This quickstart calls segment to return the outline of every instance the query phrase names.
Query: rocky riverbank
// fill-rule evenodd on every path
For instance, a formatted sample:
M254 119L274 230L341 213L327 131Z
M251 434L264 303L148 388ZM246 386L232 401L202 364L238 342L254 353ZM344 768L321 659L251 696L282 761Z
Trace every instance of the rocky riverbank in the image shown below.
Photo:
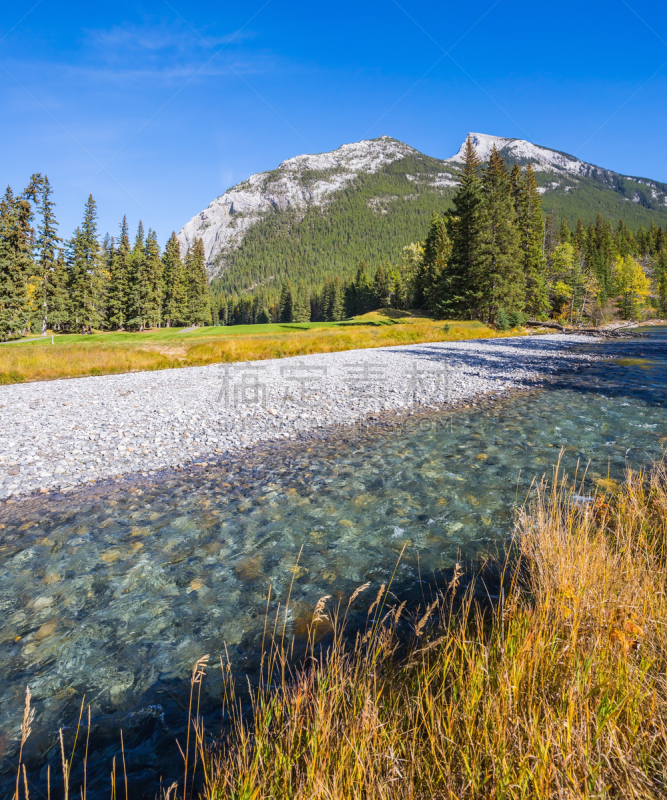
M379 412L409 413L411 409L438 408L542 385L558 374L577 370L602 357L581 350L580 343L590 343L590 337L561 335L427 344L311 355L277 360L53 381L0 387L0 501L40 492L69 491L75 486L131 474L151 475L164 468L178 468L194 462L208 462L259 443L287 439L331 425L351 425Z

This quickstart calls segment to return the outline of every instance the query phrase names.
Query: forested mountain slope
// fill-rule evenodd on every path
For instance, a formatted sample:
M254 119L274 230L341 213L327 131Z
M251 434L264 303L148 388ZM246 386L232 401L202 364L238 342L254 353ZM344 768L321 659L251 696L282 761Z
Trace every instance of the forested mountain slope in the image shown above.
M289 274L290 280L319 284L328 276L350 277L360 259L373 263L398 260L403 245L425 238L432 210L442 212L450 207L460 163L460 153L443 160L430 157L398 141L385 136L344 146L330 153L300 156L283 162L276 170L256 174L224 193L183 227L178 236L184 248L192 245L196 237L202 237L214 290L237 294L261 284L269 285ZM595 220L598 214L609 219L623 219L630 228L667 225L667 183L624 176L581 161L572 156L520 140L471 133L481 159L486 159L494 143L508 165L532 163L543 195L543 207L574 227L579 217L586 224Z

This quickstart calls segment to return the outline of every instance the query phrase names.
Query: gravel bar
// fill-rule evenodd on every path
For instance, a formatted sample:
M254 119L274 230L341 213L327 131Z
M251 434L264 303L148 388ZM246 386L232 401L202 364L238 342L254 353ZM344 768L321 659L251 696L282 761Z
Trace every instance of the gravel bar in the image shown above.
M262 442L291 438L327 426L356 423L379 412L409 412L418 408L440 408L472 401L479 396L493 396L546 384L557 375L578 370L603 356L585 352L578 345L591 343L590 337L563 335L424 344L308 355L282 359L0 386L0 501L37 492L68 491L77 485L133 474L151 475L164 468L177 468L229 454Z

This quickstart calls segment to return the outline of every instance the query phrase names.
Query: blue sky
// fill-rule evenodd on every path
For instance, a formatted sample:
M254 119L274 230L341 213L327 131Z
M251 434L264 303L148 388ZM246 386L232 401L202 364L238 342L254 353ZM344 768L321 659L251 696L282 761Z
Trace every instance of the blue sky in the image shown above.
M667 181L667 3L646 0L548 3L496 0L475 3L382 1L320 3L255 0L233 3L175 0L103 3L42 0L36 4L5 6L0 25L0 180L19 191L33 172L47 173L53 185L62 235L69 235L81 218L84 200L91 191L98 204L100 231L115 233L124 213L134 229L139 219L157 231L161 242L232 184L299 153L329 151L344 143L388 134L438 158L453 155L468 131L523 138L577 155L581 159L625 173Z

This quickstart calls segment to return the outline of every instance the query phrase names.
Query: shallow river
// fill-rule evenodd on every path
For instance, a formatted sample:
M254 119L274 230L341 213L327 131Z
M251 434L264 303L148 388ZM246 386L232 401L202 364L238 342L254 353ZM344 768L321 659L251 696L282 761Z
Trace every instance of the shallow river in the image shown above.
M55 733L60 725L74 725L83 693L91 704L94 723L91 747L102 770L92 777L92 797L107 792L111 756L116 755L118 730L123 727L131 777L152 796L155 777L167 774L177 752L173 740L182 729L189 673L199 655L226 652L237 674L255 673L270 584L273 610L293 585L287 635L302 636L319 597L344 598L366 580L378 585L390 578L401 550L407 546L396 576L396 595L417 596L423 582L460 562L472 563L499 550L511 531L513 508L524 499L533 478L550 473L562 447L564 468L571 474L588 466L589 484L623 476L626 465L639 466L661 458L667 441L667 329L649 329L648 340L590 346L622 357L600 363L549 388L507 398L489 407L419 415L400 424L353 432L337 432L311 442L261 448L238 461L197 474L168 474L153 482L130 482L59 498L20 502L0 510L0 793L12 773L26 684L30 685L37 714L27 752L35 781L44 783L44 764L56 765ZM219 704L218 684L213 674L207 683L207 705Z

